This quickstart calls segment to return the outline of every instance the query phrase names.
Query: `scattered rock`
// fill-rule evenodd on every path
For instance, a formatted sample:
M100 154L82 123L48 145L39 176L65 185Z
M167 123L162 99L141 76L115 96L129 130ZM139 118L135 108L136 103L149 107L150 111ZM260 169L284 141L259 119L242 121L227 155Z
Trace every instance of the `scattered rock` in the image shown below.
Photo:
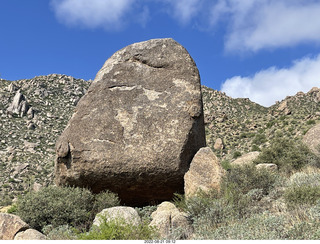
M232 162L230 163L233 165L241 165L254 163L252 162L259 156L260 152L254 151L256 152L250 152L246 154L241 156Z
M29 225L22 221L20 217L10 214L4 213L0 213L0 240L13 240L15 236L18 232L23 231L29 228Z
M27 115L28 119L33 119L34 117L34 111L32 107L30 107L27 112Z
M162 238L167 239L188 239L192 235L193 231L192 225L189 222L185 213L179 211L175 206L175 205L169 202L162 202L158 207L156 211L151 214L152 220L149 226L155 226Z
M96 216L92 224L99 227L101 225L101 221L105 218L107 222L113 220L117 220L121 219L125 221L125 223L129 223L134 225L138 225L141 224L141 219L135 209L131 207L127 207L121 206L120 207L116 207L108 208L103 210L99 213Z
M34 192L36 192L40 191L43 186L39 183L37 182L34 183L32 188Z
M215 143L214 145L214 149L217 150L222 150L224 147L223 142L221 138L218 138Z
M304 135L303 140L303 142L309 147L311 151L319 156L320 156L320 124L318 124L309 129L309 131Z
M282 112L283 114L287 115L291 114L291 112L289 108L288 107L287 100L282 101L279 105L278 110Z
M207 192L211 189L215 189L220 190L220 185L222 177L225 172L220 163L219 160L209 147L205 147L200 149L194 157L191 163L190 168L184 177L185 184L184 189L186 197L190 197L196 195L199 190Z
M199 72L193 60L185 49L172 39L155 39L148 41L133 44L117 52L110 58L106 62L96 76L86 95L79 102L75 112L56 144L57 159L55 166L55 181L57 185L71 185L90 188L94 192L99 192L107 189L117 193L123 202L132 206L171 199L176 192L183 192L183 176L188 169L195 153L206 144Z
M27 230L17 233L15 237L14 236L14 240L45 240L47 239L45 235L38 231L33 229L27 229Z
M8 108L7 111L10 113L20 115L21 117L26 114L29 108L29 104L28 104L24 95L18 90L14 97L12 102Z
M272 171L276 171L278 170L278 166L275 164L260 164L256 165L256 168L259 169L266 169Z
M10 205L8 206L7 206L0 208L0 213L7 213L10 208L13 206Z

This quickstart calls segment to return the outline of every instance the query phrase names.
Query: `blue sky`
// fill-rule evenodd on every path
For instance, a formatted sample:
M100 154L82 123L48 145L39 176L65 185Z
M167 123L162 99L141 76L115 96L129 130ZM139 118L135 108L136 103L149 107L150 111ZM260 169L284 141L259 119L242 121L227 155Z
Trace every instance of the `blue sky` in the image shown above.
M120 49L132 43L157 38L173 38L187 49L195 61L200 72L202 84L217 90L223 91L231 97L246 97L265 106L269 106L288 95L293 95L300 91L306 92L315 86L320 87L320 0L0 0L0 74L3 79L14 80L55 73L71 75L77 78L93 79L107 58Z

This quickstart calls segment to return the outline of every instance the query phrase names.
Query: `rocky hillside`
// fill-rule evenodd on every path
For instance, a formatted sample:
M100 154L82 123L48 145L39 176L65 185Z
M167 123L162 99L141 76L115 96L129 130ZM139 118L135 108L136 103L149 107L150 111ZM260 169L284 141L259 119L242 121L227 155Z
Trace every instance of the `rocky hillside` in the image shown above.
M0 117L1 117L0 130L0 205L5 205L18 195L33 188L44 186L50 184L53 178L54 161L55 153L55 141L64 129L67 122L73 114L75 106L79 100L84 94L89 86L90 82L64 75L54 75L36 77L32 79L14 81L0 80Z
M268 108L259 105L247 99L234 99L221 92L202 86L206 128L207 143L217 154L221 158L230 160L242 154L252 151L258 151L267 146L269 141L277 134L281 133L289 137L301 137L313 126L320 121L320 88L312 88L308 93L298 92L295 96L287 97L283 100Z
M54 75L41 76L30 79L14 81L0 80L0 183L0 206L8 206L15 197L27 191L51 184L53 179L54 160L55 154L54 148L56 140L62 132L73 113L76 104L86 91L91 82L64 75ZM203 86L202 88L205 116L207 143L222 160L231 160L236 157L247 152L260 150L268 145L268 141L278 133L283 133L291 137L301 137L315 124L320 121L320 89L314 88L307 93L300 92L296 95L285 99L268 108L263 107L246 99L233 99L220 92Z

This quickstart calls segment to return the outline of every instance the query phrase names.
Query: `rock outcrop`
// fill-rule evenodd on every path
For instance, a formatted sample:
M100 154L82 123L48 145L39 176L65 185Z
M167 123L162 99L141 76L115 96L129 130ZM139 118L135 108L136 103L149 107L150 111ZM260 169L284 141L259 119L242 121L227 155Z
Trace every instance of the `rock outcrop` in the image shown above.
M188 198L197 194L199 190L207 192L213 189L220 190L220 185L222 178L225 173L225 171L220 164L219 160L209 147L205 147L200 149L194 157L191 163L190 168L184 177L185 184L184 188L185 192L185 196Z
M29 228L29 225L22 221L20 217L11 214L1 213L0 214L0 240L13 240L16 234Z
M305 134L303 138L303 142L307 145L312 152L319 156L320 156L320 124L318 124L313 127Z
M7 111L10 113L19 115L21 117L27 114L27 113L29 109L29 105L24 95L18 90L14 97L12 102L8 108Z
M117 52L110 58L106 62L96 76L86 95L79 101L74 114L56 144L55 182L59 185L71 185L90 188L94 192L98 192L108 189L117 193L124 203L138 205L153 201L160 201L171 199L174 192L183 192L183 176L189 168L192 158L199 149L205 146L205 136L200 79L197 67L185 48L172 39L155 39L148 41L133 44Z
M152 220L150 225L156 228L159 232L161 238L168 239L187 239L193 234L193 229L185 213L179 211L175 206L175 205L169 202L162 202L158 207L156 211L151 214Z

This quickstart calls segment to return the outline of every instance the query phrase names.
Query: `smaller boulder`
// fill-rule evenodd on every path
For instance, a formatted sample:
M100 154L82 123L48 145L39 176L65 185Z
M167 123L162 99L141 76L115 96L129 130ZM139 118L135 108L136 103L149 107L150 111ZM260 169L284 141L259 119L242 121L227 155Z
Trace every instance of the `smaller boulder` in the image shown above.
M259 156L260 152L254 151L256 152L250 152L242 156L241 156L232 162L231 161L231 165L237 165L252 164L255 159Z
M199 150L194 157L191 163L188 171L184 177L185 186L184 187L185 195L187 198L196 195L199 190L207 192L211 190L211 189L215 189L220 190L220 184L223 176L225 172L216 156L209 147L204 147Z
M275 164L269 163L271 164L264 163L266 164L260 164L256 165L256 168L259 169L266 169L272 171L276 171L278 170L278 166Z
M130 207L118 206L120 207L116 207L108 208L103 210L99 213L96 216L94 220L93 225L98 227L101 225L104 218L108 222L114 220L119 220L121 219L125 221L125 223L129 223L133 225L137 225L141 224L141 219L137 212L134 208Z
M223 142L221 138L218 138L215 143L214 145L214 149L217 150L222 150L224 147Z
M14 240L45 240L47 239L45 235L38 231L33 229L27 229L27 230L17 233L15 237L14 236Z
M4 213L0 213L0 240L13 240L15 236L18 232L23 231L29 228L29 225L22 221L21 218L15 215Z
M187 239L193 234L193 229L185 213L179 211L175 206L175 205L169 202L162 202L158 207L156 211L151 214L152 220L150 225L156 228L159 232L161 238L170 239Z

